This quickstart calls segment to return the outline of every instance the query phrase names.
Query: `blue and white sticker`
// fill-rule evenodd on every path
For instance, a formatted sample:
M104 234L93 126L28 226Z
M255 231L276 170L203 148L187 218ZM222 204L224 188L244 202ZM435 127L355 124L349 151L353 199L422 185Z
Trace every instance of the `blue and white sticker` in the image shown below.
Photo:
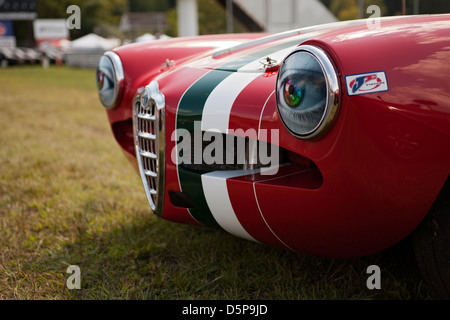
M384 71L378 71L380 72L375 72L359 74L351 75L346 76L346 80L347 92L349 96L351 96L381 92L388 91L389 89L386 75Z

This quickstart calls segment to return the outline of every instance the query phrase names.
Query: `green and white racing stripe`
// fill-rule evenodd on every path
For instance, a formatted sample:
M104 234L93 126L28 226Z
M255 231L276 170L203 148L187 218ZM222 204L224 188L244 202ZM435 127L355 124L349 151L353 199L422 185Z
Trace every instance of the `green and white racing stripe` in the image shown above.
M224 133L228 133L228 129L230 113L235 100L242 90L255 79L261 75L260 73L249 73L233 72L216 87L211 93L205 103L203 111L201 126L201 131L214 131Z
M202 185L207 203L214 218L223 229L231 234L241 238L257 242L244 228L239 221L234 211L228 194L227 179L247 175L253 173L257 173L261 170L235 170L233 171L217 171L204 174L201 177L202 181Z
M206 73L188 88L180 100L177 111L176 128L194 132L194 122L201 122L201 130L227 133L231 109L237 97L243 89L259 76L263 74L263 70L258 71L260 64L259 60L269 55L273 59L281 60L303 40L297 38L296 40L287 42L258 51L229 63L224 64L217 68ZM225 230L240 237L256 241L244 228L240 223L233 210L228 192L226 181L229 178L252 173L247 171L219 171L202 174L188 170L177 163L178 174L180 189L188 194L195 205L187 210L195 220L206 226Z
M185 129L194 133L194 122L202 120L203 109L207 98L217 85L231 74L228 72L212 70L204 75L187 90L182 97L178 105L176 125L176 129ZM194 204L194 208L187 209L192 217L200 223L208 227L221 228L212 215L207 204L202 187L201 176L197 173L186 170L177 163L178 175L181 191L187 191L191 199ZM179 154L179 149L176 153Z

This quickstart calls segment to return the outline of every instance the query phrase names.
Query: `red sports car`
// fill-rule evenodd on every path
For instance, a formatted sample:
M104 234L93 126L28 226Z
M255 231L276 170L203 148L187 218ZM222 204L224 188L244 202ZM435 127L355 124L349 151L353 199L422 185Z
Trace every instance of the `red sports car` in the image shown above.
M363 20L317 26L276 34L233 34L170 39L124 46L105 54L98 63L97 80L100 100L106 109L115 138L140 175L151 207L158 216L171 221L221 229L242 238L307 254L326 257L350 257L374 254L392 246L412 234L419 265L432 286L441 297L450 297L450 51L450 15L383 18L376 29Z

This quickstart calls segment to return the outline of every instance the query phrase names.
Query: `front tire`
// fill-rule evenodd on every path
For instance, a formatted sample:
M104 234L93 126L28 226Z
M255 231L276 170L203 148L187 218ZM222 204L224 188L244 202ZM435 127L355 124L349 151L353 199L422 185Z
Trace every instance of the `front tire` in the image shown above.
M420 270L426 281L433 291L436 297L440 299L450 299L450 179L448 179L428 214L414 233L412 238L416 259Z

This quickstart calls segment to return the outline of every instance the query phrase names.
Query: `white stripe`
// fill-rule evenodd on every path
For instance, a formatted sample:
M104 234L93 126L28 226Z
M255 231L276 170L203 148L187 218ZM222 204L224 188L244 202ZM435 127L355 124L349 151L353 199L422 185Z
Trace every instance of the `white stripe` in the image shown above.
M258 172L260 170L236 170L232 171L217 171L201 175L204 195L210 210L214 218L221 227L226 231L238 237L257 242L243 227L239 221L233 209L228 192L227 183L227 179L230 178L246 175Z
M203 131L216 131L227 134L231 109L237 97L244 88L261 74L255 73L246 73L234 72L221 82L210 94L205 103L203 111L201 129Z

